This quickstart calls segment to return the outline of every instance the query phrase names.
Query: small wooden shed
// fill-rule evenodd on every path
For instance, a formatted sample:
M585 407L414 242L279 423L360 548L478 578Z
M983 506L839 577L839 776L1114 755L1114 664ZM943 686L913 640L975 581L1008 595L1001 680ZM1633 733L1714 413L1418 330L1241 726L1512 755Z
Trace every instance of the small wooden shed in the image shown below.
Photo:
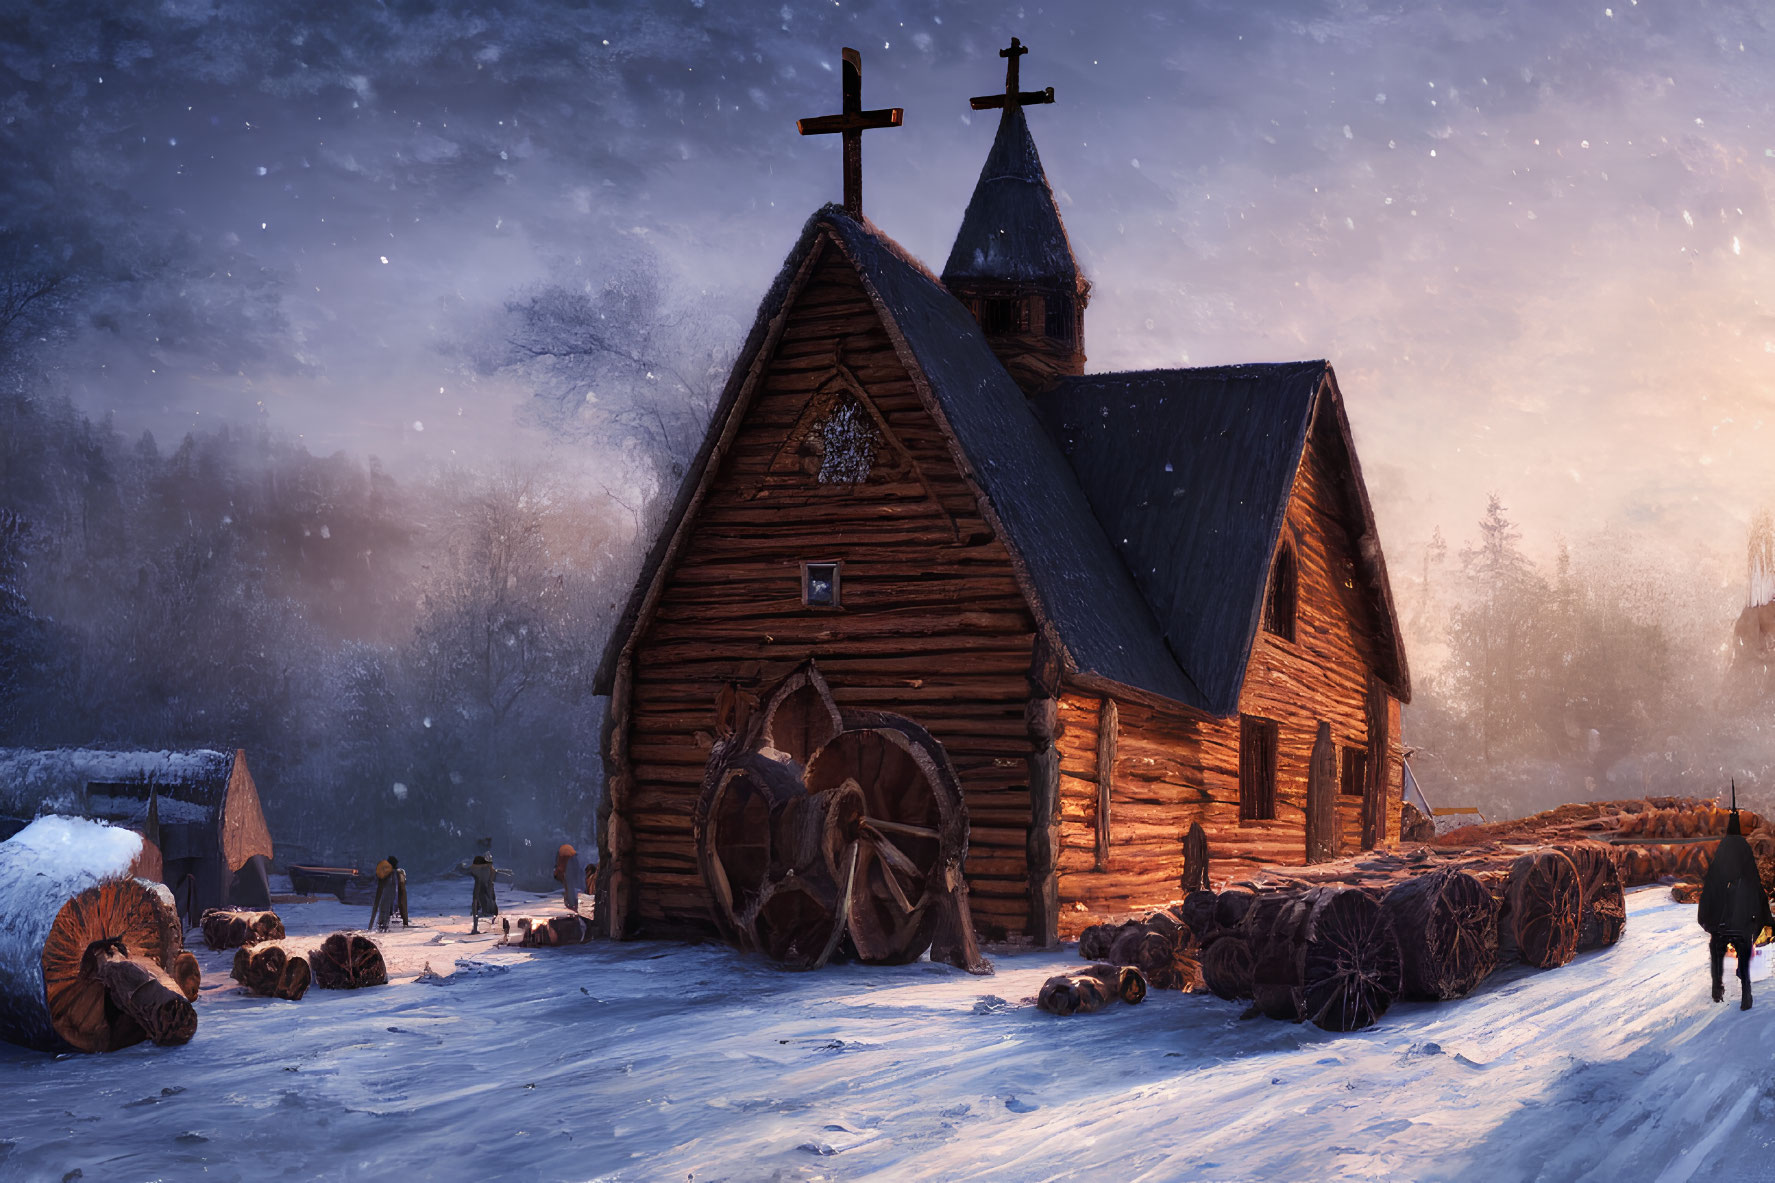
M255 856L269 862L274 850L245 751L112 751L93 749L62 749L46 751L16 750L0 752L0 775L9 809L72 813L133 829L161 852L161 881L173 890L181 910L192 920L207 909L235 902L234 878ZM243 903L263 904L262 900L242 899Z

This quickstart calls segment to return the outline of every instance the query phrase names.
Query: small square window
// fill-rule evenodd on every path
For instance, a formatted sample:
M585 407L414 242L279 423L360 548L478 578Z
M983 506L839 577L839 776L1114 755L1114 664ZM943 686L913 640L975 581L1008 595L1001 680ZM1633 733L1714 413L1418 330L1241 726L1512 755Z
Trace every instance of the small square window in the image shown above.
M803 566L803 601L806 606L833 608L840 606L840 564L836 562L804 562Z

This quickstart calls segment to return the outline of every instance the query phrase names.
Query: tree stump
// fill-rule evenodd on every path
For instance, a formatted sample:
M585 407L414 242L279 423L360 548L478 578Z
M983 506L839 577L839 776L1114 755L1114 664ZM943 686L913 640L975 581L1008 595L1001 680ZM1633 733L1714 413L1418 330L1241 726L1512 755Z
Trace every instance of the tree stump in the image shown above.
M1538 968L1551 968L1569 963L1577 951L1582 900L1578 875L1570 859L1558 850L1547 848L1519 856L1510 867L1500 922L1500 952L1504 955L1515 954L1524 962Z
M294 1001L299 1000L304 995L312 981L311 962L300 954L293 954L278 944L266 943L238 948L230 975L252 994Z
M353 989L388 984L388 974L382 953L373 940L359 932L335 932L324 939L319 948L308 956L314 986L324 989Z
M206 945L213 950L236 948L249 944L281 940L287 936L282 922L275 912L243 909L211 909L202 916L200 923Z
M165 973L181 951L167 946L176 935L176 920L169 926L159 886L131 877L143 854L143 839L131 831L82 819L49 816L39 819L0 846L0 1039L44 1050L110 1051L155 1037L171 1043L190 1038L196 1018L184 993ZM171 1007L160 986L168 986L179 1007Z
M1381 905L1398 939L1402 965L1402 998L1419 1001L1439 1001L1465 996L1496 968L1498 956L1498 902L1477 878L1458 870L1447 868L1405 880L1388 890Z
M1606 843L1594 841L1561 844L1560 849L1572 861L1580 886L1580 910L1577 945L1579 951L1615 944L1626 924L1626 903L1619 869L1612 850ZM1700 847L1689 847L1690 851L1698 851Z

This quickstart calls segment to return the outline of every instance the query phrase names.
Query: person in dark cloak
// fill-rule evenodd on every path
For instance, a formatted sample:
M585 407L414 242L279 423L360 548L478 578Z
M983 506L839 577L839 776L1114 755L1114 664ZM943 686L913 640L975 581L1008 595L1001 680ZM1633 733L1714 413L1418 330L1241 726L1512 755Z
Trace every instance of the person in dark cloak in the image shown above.
M484 916L491 918L499 913L496 897L494 881L495 868L489 855L482 853L475 855L467 871L473 879L473 888L471 900L472 935L479 935L479 921Z
M1743 835L1739 813L1734 807L1728 815L1727 834L1721 840L1706 872L1698 908L1697 921L1710 935L1710 950L1713 1002L1724 1000L1723 961L1728 943L1736 955L1741 986L1741 1009L1751 1009L1750 965L1753 946L1765 927L1772 923L1771 910L1758 873L1754 854Z
M404 926L410 926L407 909L405 874L399 867L398 858L390 854L376 866L376 887L372 905L372 926L383 932L388 931L392 916L398 912Z

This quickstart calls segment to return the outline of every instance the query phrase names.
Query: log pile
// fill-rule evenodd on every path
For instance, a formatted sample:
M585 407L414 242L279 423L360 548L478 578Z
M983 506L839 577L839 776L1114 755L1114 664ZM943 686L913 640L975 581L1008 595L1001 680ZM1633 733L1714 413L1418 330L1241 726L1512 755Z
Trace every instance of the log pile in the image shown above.
M1402 969L1398 940L1379 903L1362 890L1326 886L1300 894L1261 896L1247 914L1243 927L1252 952L1254 1006L1268 1017L1293 1021L1309 1020L1326 1031L1352 1031L1372 1025L1400 994Z
M293 1001L298 1000L305 994L312 980L310 961L300 954L291 953L278 943L261 943L238 948L230 975L250 993Z
M181 929L164 887L136 878L147 844L134 832L86 820L51 816L39 819L0 846L0 1038L42 1050L111 1051L147 1040L168 1045L189 1041L197 1026L191 1002L197 979L195 960L183 954Z
M243 909L210 909L203 914L200 925L206 945L213 950L223 950L247 945L285 939L286 933L282 922L275 912Z
M357 932L335 932L324 939L319 948L309 955L313 984L322 989L353 989L388 984L388 974L381 950L368 936Z
M1143 1001L1148 991L1148 982L1140 969L1134 966L1102 965L1049 978L1043 985L1037 997L1037 1004L1040 1009L1062 1016L1078 1013L1092 1013L1117 1000L1136 1005Z
M1524 818L1465 827L1448 832L1435 840L1435 847L1443 849L1501 844L1552 844L1564 846L1569 842L1599 840L1610 844L1623 887L1633 887L1671 877L1701 877L1726 826L1728 813L1716 800L1679 797L1650 798L1569 804ZM1766 891L1775 891L1775 827L1752 810L1739 810L1742 829L1756 856Z

